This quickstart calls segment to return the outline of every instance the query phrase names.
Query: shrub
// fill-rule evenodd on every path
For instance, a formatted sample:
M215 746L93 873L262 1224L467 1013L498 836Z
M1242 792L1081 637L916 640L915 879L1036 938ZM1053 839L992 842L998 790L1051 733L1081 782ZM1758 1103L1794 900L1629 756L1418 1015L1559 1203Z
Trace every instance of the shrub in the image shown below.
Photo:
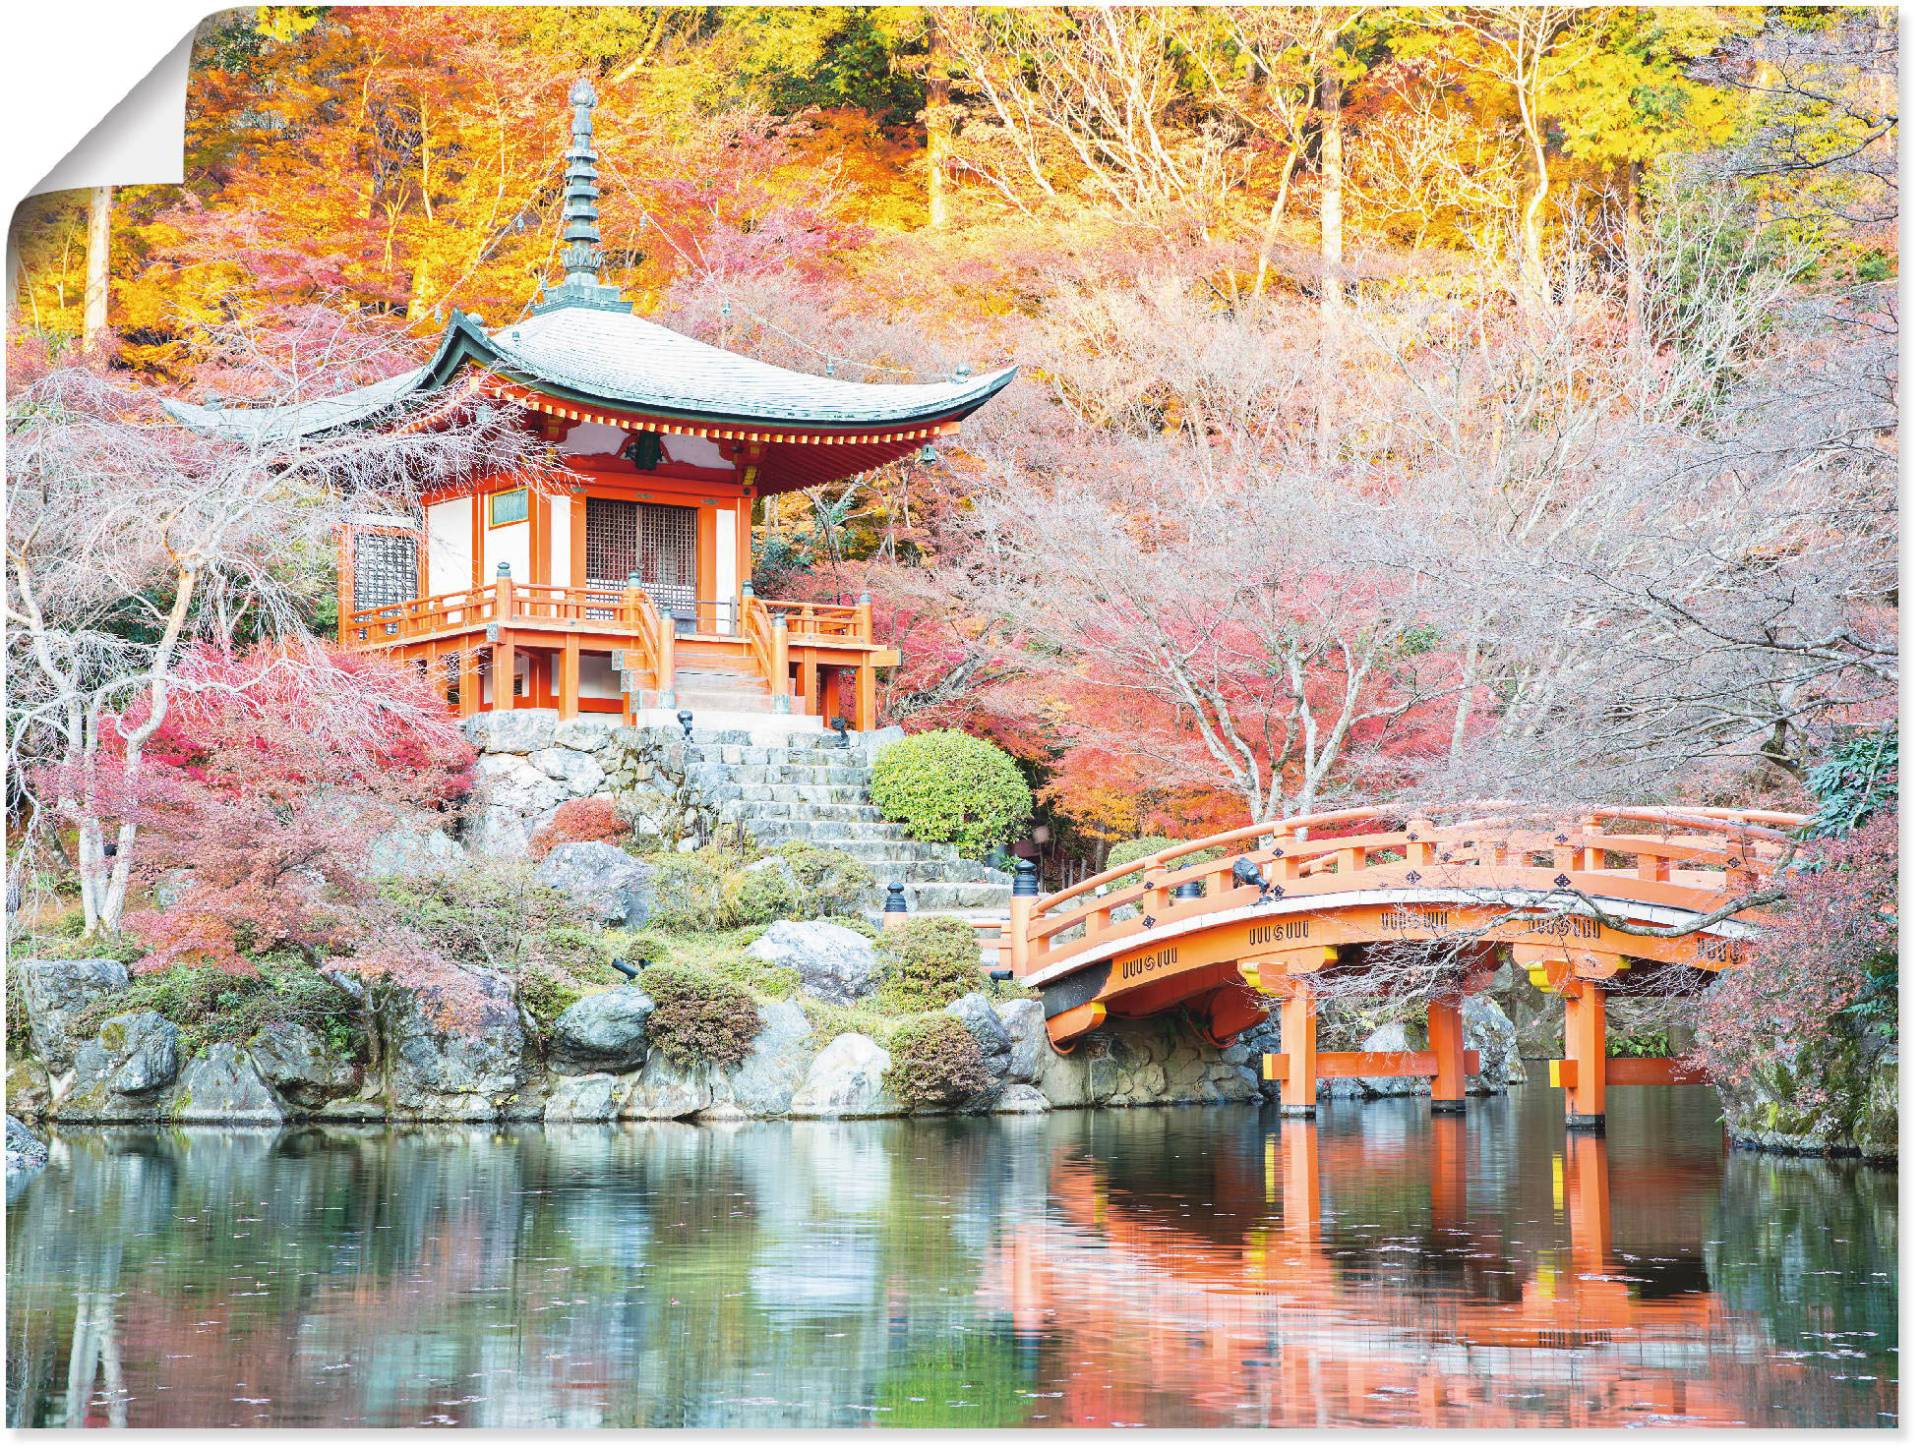
M274 957L258 961L256 974L237 975L212 967L181 966L133 977L128 987L89 1004L76 1018L74 1029L82 1036L91 1036L108 1017L151 1009L177 1026L184 1052L190 1056L215 1041L244 1042L266 1026L278 1023L301 1024L312 1030L345 1058L360 1058L366 1053L360 1003L314 968L298 959Z
M960 1020L944 1014L913 1019L899 1027L886 1043L892 1060L883 1080L897 1098L912 1109L951 1106L984 1092L991 1082L978 1041Z
M553 816L535 832L528 846L528 857L535 861L543 860L557 845L573 842L603 842L620 845L630 832L629 826L617 816L613 802L609 799L595 797L569 800L559 805Z
M747 990L709 971L667 966L647 970L643 983L656 1008L646 1024L649 1044L673 1062L685 1066L705 1063L725 1067L738 1064L750 1051L761 1024L754 1002Z
M656 872L654 883L655 909L649 922L658 929L669 932L705 932L720 928L726 911L725 886L727 875L742 859L736 854L712 848L653 856Z
M775 920L801 913L802 891L791 867L782 859L774 857L731 871L725 876L722 887L721 923L731 928L768 924Z
M788 863L803 893L802 905L812 916L852 915L875 884L874 873L865 863L841 851L824 848L804 841L792 841L780 846L775 855Z
M882 958L880 1001L897 1011L937 1010L988 983L981 969L981 951L977 933L967 921L947 916L919 916L881 934Z
M1109 851L1106 868L1112 868L1147 858L1164 850L1179 846L1183 842L1167 836L1148 836L1116 843ZM1177 863L1181 867L1221 858L1226 851L1217 845L1207 849L1195 851L1181 858ZM1110 890L1126 888L1138 883L1141 876L1137 870L1112 882L1106 887Z
M912 838L924 842L953 844L970 857L978 857L1013 838L1031 814L1032 796L1011 755L990 743L955 730L936 730L908 737L882 750L874 762L870 790L874 801L886 818L906 825Z

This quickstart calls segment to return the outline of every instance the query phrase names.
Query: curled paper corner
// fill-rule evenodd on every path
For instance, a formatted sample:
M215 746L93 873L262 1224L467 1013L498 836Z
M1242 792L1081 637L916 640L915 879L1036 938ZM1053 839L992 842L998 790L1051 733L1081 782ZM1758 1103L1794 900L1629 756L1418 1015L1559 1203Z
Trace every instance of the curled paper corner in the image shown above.
M191 29L27 194L33 195L111 185L146 184L180 184L184 178L184 134L188 69L195 34Z

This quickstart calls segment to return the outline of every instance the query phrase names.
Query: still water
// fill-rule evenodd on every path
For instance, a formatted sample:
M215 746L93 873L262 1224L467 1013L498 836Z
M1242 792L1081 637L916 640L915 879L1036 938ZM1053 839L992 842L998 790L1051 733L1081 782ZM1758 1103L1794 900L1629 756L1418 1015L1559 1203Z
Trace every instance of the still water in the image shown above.
M7 1222L9 1425L533 1426L1502 1425L1892 1425L1896 1401L1895 1176L1860 1166L1728 1154L1706 1089L1619 1091L1605 1141L1565 1135L1556 1092L1537 1087L1435 1122L1422 1102L1340 1103L1309 1126L1237 1106L955 1121L477 1129L64 1132L49 1168L11 1196Z

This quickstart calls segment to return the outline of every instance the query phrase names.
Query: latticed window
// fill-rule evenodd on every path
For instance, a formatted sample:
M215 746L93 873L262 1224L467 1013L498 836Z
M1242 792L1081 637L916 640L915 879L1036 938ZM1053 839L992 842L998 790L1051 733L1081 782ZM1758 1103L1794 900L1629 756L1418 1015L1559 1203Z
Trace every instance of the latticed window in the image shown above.
M696 512L695 508L589 497L586 515L586 570L589 587L624 587L629 574L638 573L643 587L663 612L685 617L692 615L696 600Z
M359 531L353 538L353 606L355 610L389 607L411 601L418 596L418 544L416 535L392 532Z

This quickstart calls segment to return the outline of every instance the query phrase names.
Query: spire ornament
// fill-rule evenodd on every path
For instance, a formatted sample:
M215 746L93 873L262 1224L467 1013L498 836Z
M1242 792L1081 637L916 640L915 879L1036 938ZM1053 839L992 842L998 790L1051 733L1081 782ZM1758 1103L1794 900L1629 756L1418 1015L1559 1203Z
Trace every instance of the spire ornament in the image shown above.
M623 298L618 287L606 283L601 274L603 259L599 226L597 152L594 147L592 113L598 101L592 85L584 78L575 81L567 97L572 108L571 139L565 154L566 165L562 239L567 243L561 255L566 274L561 282L543 287L542 299L533 309L536 313L572 306L631 313L633 305Z

